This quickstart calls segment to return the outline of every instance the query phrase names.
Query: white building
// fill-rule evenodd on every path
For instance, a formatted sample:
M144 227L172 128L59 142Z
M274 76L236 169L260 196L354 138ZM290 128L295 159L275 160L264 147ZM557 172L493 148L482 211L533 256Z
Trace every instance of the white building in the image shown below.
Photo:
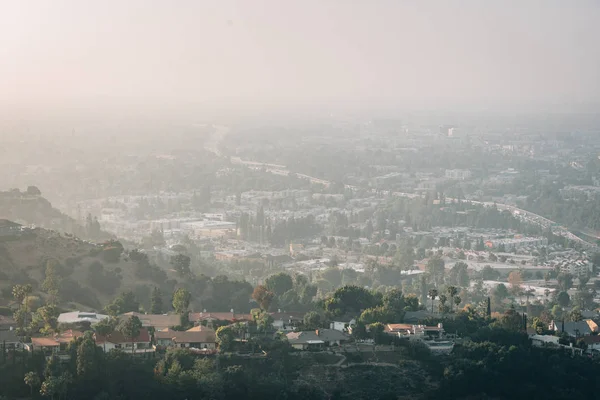
M90 324L94 324L110 317L109 316L92 312L72 311L74 312L61 313L58 318L58 323L69 324L73 324L85 322L89 322Z
M575 276L586 275L593 272L593 265L586 259L581 259L571 260L567 259L563 260L557 264L561 272L570 274Z
M504 246L505 251L510 251L515 250L526 247L539 247L548 245L548 239L543 237L524 237L522 238L517 238L495 239L490 240L485 243L486 247L496 249L502 246Z
M471 178L473 173L469 170L457 169L446 169L445 172L445 178L455 180L467 180Z

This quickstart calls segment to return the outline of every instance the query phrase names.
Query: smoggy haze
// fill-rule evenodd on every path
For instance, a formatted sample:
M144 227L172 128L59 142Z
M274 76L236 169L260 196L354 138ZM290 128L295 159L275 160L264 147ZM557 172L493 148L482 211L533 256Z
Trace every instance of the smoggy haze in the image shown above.
M51 109L76 106L93 107L113 106L226 108L231 109L333 105L355 107L507 105L547 105L596 103L600 95L600 26L600 3L593 1L496 1L408 1L119 1L0 1L0 103L5 110Z

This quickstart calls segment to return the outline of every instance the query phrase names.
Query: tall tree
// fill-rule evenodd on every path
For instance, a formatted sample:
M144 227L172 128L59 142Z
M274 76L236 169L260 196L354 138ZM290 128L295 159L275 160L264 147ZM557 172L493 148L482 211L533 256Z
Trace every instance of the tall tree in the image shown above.
M162 314L163 312L163 305L162 294L159 288L155 286L152 292L151 299L151 307L150 312L153 314Z
M57 305L59 301L61 281L61 279L58 273L57 268L58 263L54 260L48 260L46 264L45 279L42 284L42 288L48 295L48 304Z
M268 290L264 285L259 285L255 287L255 288L252 294L252 298L257 302L262 309L268 311L271 303L275 295L272 291Z
M265 280L265 286L269 291L273 292L276 296L280 296L289 290L293 289L293 282L291 276L283 272L272 275Z
M36 387L40 386L41 381L39 376L37 372L32 371L25 373L24 379L24 383L28 386L30 387L30 396L33 397L33 388Z
M431 300L431 311L433 314L434 308L434 301L435 299L438 295L438 290L434 288L433 288L429 290L429 293L428 293Z
M523 281L522 276L520 271L511 271L508 278L508 282L509 282L511 287L511 291L514 296L519 295L522 291L522 283Z
M191 274L190 266L191 262L191 258L183 254L179 254L172 257L170 263L173 268L180 276L185 277Z
M104 352L106 352L106 340L114 331L116 327L116 319L112 318L107 318L102 320L94 325L93 327L96 333L104 338Z
M435 286L438 286L442 279L444 275L445 264L442 258L438 256L434 256L428 260L426 267L427 272L429 273L433 280Z
M457 288L453 286L448 286L447 288L448 298L450 301L450 311L452 312L453 307L452 306L453 302L454 304L454 299L458 292Z
M135 352L135 343L134 345L135 340L140 334L142 327L142 323L138 317L134 315L132 315L121 323L119 327L119 331L127 338L131 340L132 348L132 356Z
M191 299L191 295L189 291L184 288L180 288L176 290L173 296L173 308L175 309L176 313L181 315L187 312Z

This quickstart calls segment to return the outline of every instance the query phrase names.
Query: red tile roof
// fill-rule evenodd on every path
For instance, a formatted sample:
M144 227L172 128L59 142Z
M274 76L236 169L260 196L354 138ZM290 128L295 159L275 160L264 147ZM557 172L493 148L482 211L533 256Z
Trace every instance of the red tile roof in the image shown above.
M31 338L32 344L35 347L59 347L60 343L56 340L54 338L46 337L39 337L37 338Z

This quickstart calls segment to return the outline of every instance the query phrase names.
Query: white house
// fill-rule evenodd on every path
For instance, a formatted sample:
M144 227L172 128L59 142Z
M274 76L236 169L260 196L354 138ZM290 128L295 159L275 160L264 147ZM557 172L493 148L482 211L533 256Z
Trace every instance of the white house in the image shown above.
M147 328L141 328L138 336L132 339L125 337L120 331L115 331L106 337L95 333L96 344L107 352L114 349L119 349L128 352L143 353L154 352L154 349L151 345L151 340Z
M356 324L356 320L354 319L350 319L352 320L346 322L342 321L332 321L330 324L330 329L331 329L342 332L347 332L349 327L351 327L355 325Z
M273 319L272 326L276 329L280 331L293 331L295 328L303 319L304 313L283 312L279 311L270 314Z
M186 348L207 349L211 350L216 348L216 340L215 331L209 328L201 326L197 326L185 331L179 331L167 330L155 332L154 336L157 346Z
M332 346L338 346L348 341L349 340L349 336L337 330L327 329L320 329L313 331L291 332L286 335L289 342L293 348L300 350L315 349Z
M90 324L94 324L110 317L109 316L92 312L72 311L74 312L61 313L58 318L58 323L69 324L74 324L84 322L89 322Z

